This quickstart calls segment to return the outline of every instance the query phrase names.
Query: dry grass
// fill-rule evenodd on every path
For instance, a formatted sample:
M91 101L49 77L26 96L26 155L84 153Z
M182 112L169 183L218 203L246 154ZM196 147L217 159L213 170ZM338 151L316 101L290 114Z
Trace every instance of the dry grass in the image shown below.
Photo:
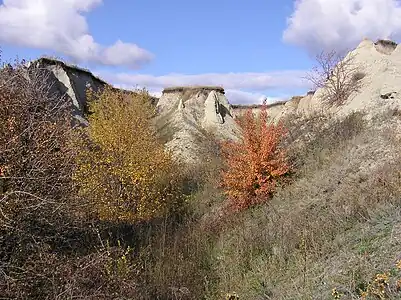
M262 107L264 105L260 104L251 104L247 105L241 104L234 104L230 106L234 109L245 109L243 110L250 109L257 109ZM271 104L267 104L267 109L278 106L285 105L285 103L288 101L279 101Z
M375 42L375 47L377 51L383 54L389 55L390 54L396 49L397 45L397 43L393 41L389 40L385 40L379 39L379 40Z
M249 211L232 219L216 245L216 257L219 262L218 272L220 279L218 290L225 291L236 291L242 299L332 299L331 292L332 288L337 288L345 294L344 299L355 299L359 296L357 286L362 285L377 273L393 265L401 249L401 244L396 237L400 234L401 176L401 164L400 141L395 140L393 134L381 131L377 132L361 128L358 121L353 124L352 118L331 126L331 136L326 136L329 129L306 141L305 148L301 148L300 156L307 157L301 165L294 182L278 191L269 204ZM379 159L391 153L394 157L380 163ZM387 147L389 151L384 154L374 148L383 149ZM380 140L372 140L372 136L380 136Z
M31 193L14 198L22 204L30 202L37 206L20 205L6 216L15 219L11 223L2 216L0 246L0 297L12 299L183 299L223 299L227 293L238 294L239 299L333 299L331 289L335 288L343 295L343 299L358 299L360 290L365 288L376 274L390 270L401 254L401 143L390 123L400 115L399 110L390 110L386 116L365 123L363 114L356 113L340 120L319 113L307 119L293 115L287 124L290 132L284 145L289 150L295 171L290 182L280 186L269 203L223 219L223 226L208 226L214 220L218 220L224 198L218 186L221 163L213 136L206 132L199 136L205 143L202 166L183 170L186 201L179 213L171 213L152 221L130 224L81 220L79 208L59 210L59 204L75 203L74 190L69 184L69 161L67 156L58 156L58 142L65 142L59 128L69 129L70 118L64 113L54 117L62 127L48 127L54 131L34 131L28 125L46 125L46 105L56 105L58 102L48 102L39 80L34 86L27 85L25 76L13 83L28 89L17 88L12 92L22 97L12 99L25 101L18 111L0 109L8 123L2 124L5 135L10 133L8 126L14 126L16 116L24 116L32 122L20 122L23 133L28 126L30 134L20 141L36 143L31 137L49 132L54 148L38 149L55 151L36 152L30 148L17 157L30 156L33 165L21 158L21 170L29 174L38 165L46 167L48 178L43 185L33 185L27 180L15 179L12 185L0 174L3 186L0 197L2 214L9 203L4 200L4 194L16 188ZM16 156L6 140L2 145L1 167L9 165ZM0 98L9 99L11 95L3 83L14 78L15 73L0 73ZM67 164L66 173L54 170L51 159L41 160L43 154ZM37 115L23 113L28 104ZM54 186L54 180L67 183ZM38 200L32 194L42 196ZM46 197L48 204L40 200Z
M364 130L366 126L363 113L359 112L355 112L340 120L337 119L330 115L317 112L306 118L300 115L289 115L285 121L286 127L288 130L288 135L282 146L288 149L290 161L292 162L294 171L301 173L309 172L308 168L324 162L330 163L330 157L324 154L335 151Z

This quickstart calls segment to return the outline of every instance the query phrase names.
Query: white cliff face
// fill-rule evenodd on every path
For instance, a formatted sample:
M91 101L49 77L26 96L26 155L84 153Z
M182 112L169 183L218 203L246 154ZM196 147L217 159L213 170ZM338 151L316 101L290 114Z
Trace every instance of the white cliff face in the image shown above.
M202 128L215 133L217 137L224 139L235 139L238 135L238 128L233 116L231 107L227 99L224 94L215 91L211 91L205 101L204 106L204 116L203 120L201 124Z
M60 97L67 97L73 105L73 113L75 118L79 124L86 125L87 123L84 117L87 109L87 101L86 92L89 87L95 92L107 85L107 83L98 78L88 71L77 67L66 64L61 61L44 58L29 63L29 68L38 68L47 72L47 76L48 84L51 85L51 93L54 93Z
M307 95L299 99L288 101L277 115L276 120L287 116L296 115L306 117L315 114L331 115L337 117L344 117L356 111L362 111L366 113L366 119L369 119L386 114L390 111L401 110L401 45L377 43L371 41L365 38L358 46L346 56L345 60L352 56L353 63L364 76L360 81L360 86L359 90L352 93L348 99L341 105L330 105L323 100L323 96L326 92L326 88L317 89L314 94Z
M206 99L204 104L205 112L203 123L202 122L203 127L211 127L217 124L224 124L224 120L223 115L227 109L227 112L229 108L220 103L218 94L214 91L211 91Z
M345 59L353 55L353 62L365 76L361 81L361 86L359 90L355 92L341 105L337 107L328 107L322 103L320 96L324 89L317 90L311 101L315 103L314 107L323 106L327 107L328 111L335 114L346 115L354 111L365 111L371 117L382 114L389 109L401 109L401 46L385 47L381 44L376 44L369 40L365 39L360 43L358 47L349 53Z
M376 45L371 40L365 40L355 49L348 55L354 55L355 62L366 75L362 80L362 85L360 91L350 96L343 106L332 110L340 114L348 114L353 111L365 110L370 117L383 113L389 109L401 109L401 47L399 44L393 52L391 49L384 50Z
M56 78L60 83L60 84L64 85L66 90L65 92L68 97L70 97L73 104L76 109L80 110L84 109L78 100L73 87L73 84L69 77L67 72L64 69L57 66L49 66L47 70L51 71Z
M295 116L307 117L314 114L329 115L338 118L342 118L356 111L361 111L365 112L367 120L385 118L388 114L393 114L382 126L395 126L401 130L401 119L394 116L393 112L401 114L401 46L389 43L374 43L369 40L363 40L358 47L348 54L354 56L353 61L365 75L360 81L361 85L360 89L352 94L344 103L338 106L327 105L322 98L325 93L325 88L318 89L315 93L300 97L296 97L286 102L270 105L267 110L270 118L275 121L286 118L290 119ZM261 109L257 106L231 106L224 93L224 89L220 87L180 87L166 89L157 104L158 115L155 122L166 142L167 149L172 150L174 156L187 162L195 163L200 161L203 153L208 152L207 139L212 134L219 139L237 139L240 135L240 131L234 119L236 115L240 115L250 108L256 115ZM40 59L31 63L31 67L41 68L48 71L49 79L53 92L69 98L74 106L74 115L81 124L86 124L84 117L87 108L86 91L90 86L95 92L108 84L87 71L53 59Z
M315 114L327 117L328 122L321 126L328 126L333 119L342 119L356 112L361 112L365 121L365 133L356 139L354 148L350 148L348 160L354 165L353 169L362 174L370 174L375 169L393 162L399 150L399 142L401 135L401 45L374 43L369 40L363 40L358 47L349 53L345 59L352 56L353 62L358 68L358 72L362 72L364 76L360 81L360 88L354 92L340 105L330 105L324 101L322 95L326 94L325 87L319 89L312 95L305 96L297 102L288 101L279 118L286 118L291 122L291 118L300 117L302 125L302 118Z
M187 88L173 88L165 90L158 103L157 108L159 115L156 120L157 127L161 129L161 134L165 136L167 140L166 146L173 154L178 159L188 163L197 163L201 161L204 154L209 151L207 143L208 137L212 134L218 139L236 139L239 135L239 129L233 118L230 105L224 94L224 90L220 88L208 87L189 87Z

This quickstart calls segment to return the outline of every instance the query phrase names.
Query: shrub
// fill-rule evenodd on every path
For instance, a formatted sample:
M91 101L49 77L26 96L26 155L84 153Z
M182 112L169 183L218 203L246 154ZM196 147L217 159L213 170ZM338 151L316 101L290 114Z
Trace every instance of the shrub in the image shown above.
M322 98L330 104L337 105L343 104L353 92L357 92L360 88L362 83L361 80L365 77L365 73L361 71L355 60L355 54L351 52L346 56L341 55L333 51L329 52L322 52L316 56L316 65L309 74L307 74L305 79L312 83L314 89L323 88Z
M0 149L0 262L1 266L0 287L0 294L5 297L16 298L34 298L34 290L40 292L43 287L40 283L49 284L50 277L45 276L44 266L49 266L48 253L52 251L67 251L75 244L79 243L79 236L71 234L75 225L71 218L74 210L72 172L73 174L75 150L70 142L73 135L71 106L67 99L51 94L48 73L44 70L28 68L20 62L0 67ZM41 298L46 298L42 293Z
M266 103L261 107L261 111L258 116L254 116L251 110L248 110L242 118L238 118L237 122L241 129L243 136L239 141L226 141L222 143L221 149L226 168L223 172L222 177L222 185L225 189L225 193L231 201L232 205L237 209L245 209L252 205L266 201L273 192L278 181L281 177L289 172L290 168L286 161L286 155L284 150L279 147L282 139L285 133L282 123L274 124L268 122L268 117Z
M151 103L149 94L145 91L129 94L107 88L105 90L96 94L89 91L88 96L90 103L89 127L84 130L85 142L80 145L81 150L77 158L77 169L73 179L78 183L80 195L89 202L90 212L103 221L121 221L134 222L149 219L163 215L177 201L182 199L178 182L177 167L173 162L169 153L164 152L163 144L159 142L151 124L151 119L154 114L154 108Z
M0 170L2 186L0 208L2 213L1 226L12 228L23 226L24 220L46 225L53 222L53 216L57 218L68 203L67 196L71 190L72 184L71 177L75 152L70 142L72 136L70 104L63 98L58 98L50 94L50 85L46 84L47 80L47 74L41 70L29 69L17 62L14 66L10 65L0 68L0 119Z

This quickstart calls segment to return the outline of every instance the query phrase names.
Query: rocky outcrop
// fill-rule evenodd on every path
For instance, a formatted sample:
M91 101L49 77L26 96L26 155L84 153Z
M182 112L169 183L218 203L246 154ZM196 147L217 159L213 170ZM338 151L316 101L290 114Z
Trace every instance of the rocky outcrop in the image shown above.
M322 100L322 95L325 94L325 87L318 89L314 95L309 100L311 109L315 110L319 110L327 114L332 114L339 117L348 115L355 111L364 111L369 119L385 114L390 110L401 110L401 46L393 42L380 40L376 43L365 38L356 48L347 55L345 60L352 56L352 62L357 69L359 74L363 74L359 80L359 89L351 94L342 105L337 106L326 103Z
M67 97L72 102L74 111L73 110L74 116L82 124L87 124L84 116L87 112L87 104L86 89L91 88L94 92L108 85L105 81L93 75L90 71L76 66L67 64L59 60L48 58L41 58L37 60L29 63L28 68L33 68L40 69L46 72L46 78L51 88L51 92L55 93L61 97Z
M223 88L214 86L194 86L192 87L171 87L164 90L160 99L153 99L153 103L157 105L158 115L155 119L156 125L168 148L178 158L188 162L195 163L202 159L202 154L209 151L206 141L211 134L215 135L218 139L237 139L240 135L239 129L235 121L235 117L243 114L249 108L257 115L260 110L260 105L230 105ZM275 103L268 106L268 114L273 121L294 116L308 116L317 113L343 117L355 111L364 111L368 120L394 112L401 114L401 65L401 46L391 41L381 40L375 42L365 39L346 57L353 56L353 61L359 68L359 72L363 73L360 79L361 86L359 90L352 93L350 97L340 106L330 105L323 100L323 96L326 92L324 87L303 96L296 96L287 101ZM91 88L96 91L108 85L105 81L95 76L89 71L57 60L46 58L42 58L30 63L30 68L40 68L48 72L48 79L53 91L63 96L69 97L74 106L74 113L77 119L82 123L86 122L84 118L87 108L86 89ZM401 122L399 118L392 121L399 123L401 129Z
M162 136L165 140L167 148L172 150L175 156L187 162L197 162L202 154L210 151L206 141L212 134L220 139L235 139L238 135L238 128L233 118L231 106L225 96L224 89L220 87L180 87L166 88L161 99L152 98L152 103L156 106L159 113L155 122ZM94 75L88 70L51 58L41 58L29 63L27 67L44 71L47 82L50 87L50 92L62 97L67 97L73 105L73 114L78 123L83 126L88 125L85 117L88 112L88 103L86 93L88 87L96 92L107 86L114 88L105 81ZM128 93L134 93L131 91L124 91Z
M281 111L278 113L276 118L281 118L294 115L303 116L307 116L317 113L342 117L346 116L356 111L365 111L367 120L381 115L385 115L388 111L401 110L401 87L399 83L401 82L401 46L392 41L384 40L379 40L375 42L365 38L360 44L345 57L345 61L352 56L352 63L359 75L359 88L352 93L341 105L331 105L324 101L323 95L327 94L326 87L320 88L313 92L309 92L306 96L294 98L286 102Z
M60 60L43 57L28 63L28 68L34 68L39 69L45 72L45 77L50 87L51 87L50 92L54 93L60 97L67 97L73 105L73 113L76 120L82 125L86 125L85 115L88 113L88 106L86 93L89 88L96 92L107 86L114 88L109 84L86 69L74 65L68 64ZM153 104L157 104L157 98L152 98ZM127 93L133 93L130 91L122 90Z
M202 160L203 155L211 151L210 146L207 142L211 134L218 139L236 139L239 135L239 130L234 120L232 107L225 96L224 89L220 87L216 87L195 86L193 87L177 87L165 89L162 94L157 106L158 112L158 116L155 121L160 133L165 140L167 148L171 150L174 156L180 160L190 163L196 163Z

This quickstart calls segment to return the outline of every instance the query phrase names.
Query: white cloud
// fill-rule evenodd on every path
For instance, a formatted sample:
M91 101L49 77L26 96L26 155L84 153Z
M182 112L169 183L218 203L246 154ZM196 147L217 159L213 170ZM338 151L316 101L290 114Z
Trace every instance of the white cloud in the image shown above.
M293 13L288 20L288 26L283 34L283 40L288 43L294 44L306 48L310 53L315 53L322 50L336 50L340 52L354 47L365 38L369 38L375 40L380 38L399 39L401 36L401 10L400 1L392 0L296 0Z
M52 50L67 56L75 60L80 61L94 62L105 65L123 65L128 67L137 68L143 64L148 62L153 58L152 54L135 44L125 43L119 40L114 45L108 46L104 46L97 43L89 32L89 28L83 13L91 11L97 6L102 4L102 0L3 0L3 4L0 7L0 42L20 46Z
M240 91L242 90L227 89L226 91L225 89L227 99L228 99L231 104L262 104L263 100L266 99L268 104L273 103L280 101L286 100L285 97L274 97L268 96L264 93L250 92Z
M174 86L201 85L215 85L222 86L226 89L235 89L240 90L245 89L257 91L262 91L270 89L285 88L308 88L310 84L303 79L306 71L280 71L276 72L256 73L209 73L192 75L182 74L171 74L158 76L142 74L117 73L97 72L97 75L113 83L134 86L138 85L150 88L162 88Z
M109 81L116 87L127 89L141 88L146 87L152 95L159 97L163 88L174 86L203 85L216 85L224 87L226 92L227 97L232 104L261 104L263 99L267 98L267 102L271 103L284 100L288 97L273 97L269 95L269 90L283 90L287 94L297 91L308 89L310 84L301 78L305 75L305 71L282 71L284 72L254 73L215 73L191 75L179 74L172 74L160 76L137 74L130 74L122 73L118 74L97 72L97 75Z

